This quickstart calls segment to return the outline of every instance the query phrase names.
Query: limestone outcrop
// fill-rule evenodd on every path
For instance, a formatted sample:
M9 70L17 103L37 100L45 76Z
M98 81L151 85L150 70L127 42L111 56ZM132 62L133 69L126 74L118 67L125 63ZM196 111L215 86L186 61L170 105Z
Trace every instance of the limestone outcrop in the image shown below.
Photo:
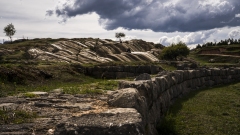
M148 42L141 40L136 40L126 41L122 43L117 42L112 40L101 39L85 38L80 38L78 39L68 39L70 40L63 39L51 44L44 46L30 48L27 52L29 56L32 59L47 61L62 62L82 64L96 64L109 62L116 61L124 62L143 61L148 61L155 62L160 60L154 55L160 55L157 53L160 49L155 48L154 43ZM1 55L1 48L0 50L0 57Z

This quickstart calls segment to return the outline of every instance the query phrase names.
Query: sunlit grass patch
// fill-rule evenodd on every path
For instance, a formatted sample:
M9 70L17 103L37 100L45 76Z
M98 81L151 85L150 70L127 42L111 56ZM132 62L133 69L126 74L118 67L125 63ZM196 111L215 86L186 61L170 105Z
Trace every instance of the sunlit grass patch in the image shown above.
M24 93L23 96L24 97L29 98L33 98L37 97L37 95L33 93L27 92L28 93Z

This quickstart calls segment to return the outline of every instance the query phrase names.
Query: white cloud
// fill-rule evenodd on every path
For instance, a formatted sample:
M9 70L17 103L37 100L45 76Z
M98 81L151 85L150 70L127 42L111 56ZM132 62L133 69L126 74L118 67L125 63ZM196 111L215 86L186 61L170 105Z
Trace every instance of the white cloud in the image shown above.
M236 14L235 16L236 18L240 18L240 14Z
M177 35L178 36L170 37L164 36L159 39L159 42L164 45L168 45L173 43L177 43L177 42L181 41L187 44L188 45L196 44L200 44L206 42L207 39L212 35L218 31L215 29L213 30L198 32L192 33L194 32L188 33L189 34L183 36Z
M240 29L236 30L232 30L231 33L230 31L228 35L229 37L230 38L236 38L240 36Z

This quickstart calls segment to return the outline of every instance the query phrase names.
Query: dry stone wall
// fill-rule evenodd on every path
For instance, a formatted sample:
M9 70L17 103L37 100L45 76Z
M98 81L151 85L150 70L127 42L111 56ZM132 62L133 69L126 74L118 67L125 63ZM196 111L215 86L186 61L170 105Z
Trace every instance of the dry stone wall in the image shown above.
M120 82L119 86L119 90L111 94L108 101L109 105L112 106L122 108L134 108L141 114L142 118L142 129L146 129L140 134L157 135L156 126L160 121L163 116L164 118L164 113L169 109L170 105L174 103L175 100L183 96L192 91L203 88L217 85L221 84L232 83L230 82L240 81L240 68L228 68L224 69L218 68L209 68L211 69L203 68L205 69L191 70L178 70L171 72L167 72L156 77L147 80L135 81L126 81Z
M107 79L116 79L123 78L132 77L145 73L152 74L156 74L161 71L163 71L162 67L153 65L141 65L137 66L97 66L93 67L85 68L85 74L91 76L98 78Z

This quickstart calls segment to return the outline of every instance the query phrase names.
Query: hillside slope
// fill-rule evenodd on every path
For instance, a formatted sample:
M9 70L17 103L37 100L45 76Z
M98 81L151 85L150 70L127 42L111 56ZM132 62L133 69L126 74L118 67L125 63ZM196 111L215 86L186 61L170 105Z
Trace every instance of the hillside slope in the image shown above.
M232 45L228 45L214 46L201 47L203 48L197 48L191 51L190 57L196 60L202 64L200 65L215 66L227 66L225 65L234 66L239 66L240 64L240 59L239 61L240 55L240 45L236 44Z

